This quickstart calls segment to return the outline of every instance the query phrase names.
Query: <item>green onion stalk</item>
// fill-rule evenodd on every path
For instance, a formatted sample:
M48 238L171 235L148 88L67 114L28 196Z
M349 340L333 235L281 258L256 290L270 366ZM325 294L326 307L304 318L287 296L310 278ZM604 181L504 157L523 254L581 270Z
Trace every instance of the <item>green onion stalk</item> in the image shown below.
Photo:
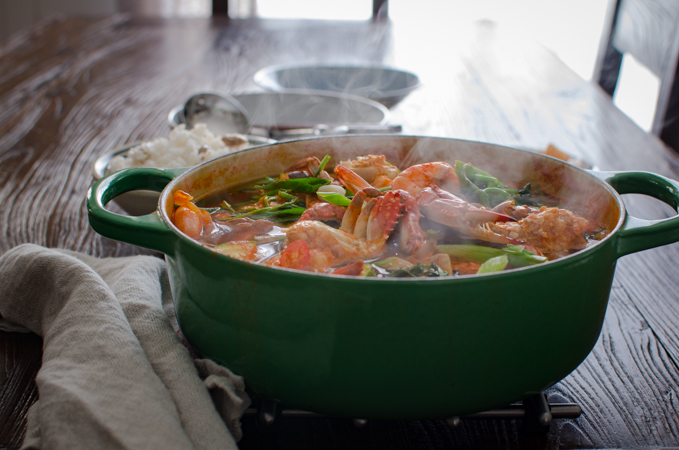
M482 264L490 259L506 255L508 264L514 267L521 267L543 263L547 261L546 257L535 254L527 250L523 246L509 245L505 248L497 248L468 244L460 245L438 245L437 249L441 252L462 260Z

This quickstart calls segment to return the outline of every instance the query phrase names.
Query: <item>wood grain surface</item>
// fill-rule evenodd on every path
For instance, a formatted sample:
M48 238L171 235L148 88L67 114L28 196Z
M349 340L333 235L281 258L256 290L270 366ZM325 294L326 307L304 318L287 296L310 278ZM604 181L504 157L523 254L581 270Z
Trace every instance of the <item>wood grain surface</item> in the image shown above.
M168 135L167 112L196 91L235 93L255 91L252 75L263 67L280 63L329 62L394 65L418 73L424 85L392 110L391 121L403 125L404 133L463 138L539 150L551 143L603 170L646 170L679 179L679 158L656 138L644 132L616 109L599 87L583 81L551 53L530 40L510 35L487 21L462 28L393 26L390 22L343 22L205 19L163 20L113 16L102 19L58 18L47 20L14 37L0 51L0 238L0 253L24 242L70 249L98 256L123 256L150 252L104 238L90 230L83 198L92 181L91 165L99 155L127 142ZM373 422L360 429L341 419L287 419L267 430L253 419L245 419L241 448L387 448L391 449L474 448L630 448L678 446L679 439L679 278L677 274L679 243L623 257L618 265L604 327L595 348L577 370L547 391L551 402L579 402L584 412L580 418L555 420L546 434L529 433L521 420L464 421L454 430L443 421ZM24 433L26 410L37 398L34 378L39 366L41 339L33 335L0 332L0 446L17 447ZM624 196L632 214L648 218L663 218L675 213L668 206L641 196Z

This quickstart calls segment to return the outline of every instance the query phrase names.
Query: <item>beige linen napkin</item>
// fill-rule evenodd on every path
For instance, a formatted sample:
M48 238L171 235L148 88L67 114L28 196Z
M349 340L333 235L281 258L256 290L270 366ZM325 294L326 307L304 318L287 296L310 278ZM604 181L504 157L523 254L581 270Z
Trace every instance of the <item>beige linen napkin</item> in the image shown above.
M173 328L174 313L164 260L145 256L99 259L76 253L27 244L16 247L0 257L0 329L17 330L17 324L43 337L43 362L37 377L39 400L29 411L27 435L21 448L88 449L103 448L148 449L235 449L240 435L240 418L250 402L244 391L243 380L221 366L206 360L193 360Z

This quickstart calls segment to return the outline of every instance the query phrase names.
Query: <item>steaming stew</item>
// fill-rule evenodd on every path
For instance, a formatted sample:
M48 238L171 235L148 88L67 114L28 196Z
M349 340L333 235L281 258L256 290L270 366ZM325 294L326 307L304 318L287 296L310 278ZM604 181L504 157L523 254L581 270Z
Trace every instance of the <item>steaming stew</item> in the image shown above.
M399 169L380 155L367 155L344 161L329 169L329 155L323 158L311 157L300 161L280 174L231 189L214 197L197 201L181 190L174 194L175 210L171 221L185 234L217 252L236 258L271 266L307 271L368 277L439 277L493 272L542 263L586 248L588 244L602 238L608 232L599 222L559 207L562 199L541 185L508 186L492 175L464 162L456 161L454 166L444 162L431 162Z

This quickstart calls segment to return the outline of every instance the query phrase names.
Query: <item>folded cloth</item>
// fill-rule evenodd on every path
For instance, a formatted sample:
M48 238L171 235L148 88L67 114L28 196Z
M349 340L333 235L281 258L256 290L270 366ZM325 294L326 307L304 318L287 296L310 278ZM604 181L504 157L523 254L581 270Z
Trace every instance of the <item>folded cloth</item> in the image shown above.
M18 325L43 337L43 362L36 379L40 398L31 408L28 415L28 431L21 448L88 449L101 448L159 449L222 449L237 448L235 441L240 438L240 418L250 403L241 378L211 361L193 359L171 325L174 318L168 279L164 261L146 256L100 259L77 253L27 244L16 247L0 257L0 329L16 331Z

